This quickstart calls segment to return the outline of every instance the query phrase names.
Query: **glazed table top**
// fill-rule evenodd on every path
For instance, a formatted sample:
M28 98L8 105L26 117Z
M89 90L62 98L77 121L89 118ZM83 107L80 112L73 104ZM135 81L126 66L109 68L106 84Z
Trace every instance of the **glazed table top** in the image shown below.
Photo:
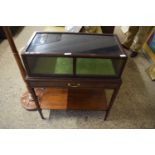
M116 35L112 35L94 34L75 33L49 32L37 32L32 38L32 39L29 43L25 51L25 54L47 54L54 55L54 54L70 56L84 56L107 57L126 57L126 55L124 52Z

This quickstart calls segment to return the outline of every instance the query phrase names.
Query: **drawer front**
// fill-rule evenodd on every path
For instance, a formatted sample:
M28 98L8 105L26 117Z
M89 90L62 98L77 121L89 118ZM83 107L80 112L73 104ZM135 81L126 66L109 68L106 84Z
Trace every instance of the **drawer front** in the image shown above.
M97 81L84 81L72 80L68 80L64 81L58 80L60 81L30 81L28 82L31 87L61 87L68 88L66 87L70 88L68 87L75 88L80 88L78 87L83 88L115 88L117 87L122 83L118 82L113 82Z

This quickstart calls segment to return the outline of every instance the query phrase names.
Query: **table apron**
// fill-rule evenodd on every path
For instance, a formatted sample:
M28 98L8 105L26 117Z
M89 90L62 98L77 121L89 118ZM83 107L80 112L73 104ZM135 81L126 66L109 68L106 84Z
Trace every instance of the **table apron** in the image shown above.
M72 80L68 80L66 81L28 81L29 86L33 88L38 87L53 87L68 88L70 87L75 88L102 88L112 89L117 88L121 85L121 82L106 82L90 81L88 82L84 81Z

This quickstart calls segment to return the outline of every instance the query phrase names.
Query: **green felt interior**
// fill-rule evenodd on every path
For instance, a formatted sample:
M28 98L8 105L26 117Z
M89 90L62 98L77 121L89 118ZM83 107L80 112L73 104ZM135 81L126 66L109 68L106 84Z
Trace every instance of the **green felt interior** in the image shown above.
M73 74L73 60L72 58L56 57L39 57L37 58L36 58L32 68L32 72L36 74ZM79 75L109 75L111 76L116 75L113 66L112 61L111 59L87 58L77 58L76 65L76 74Z
M73 59L71 58L57 58L57 61L55 67L55 73L58 74L73 74Z
M88 75L115 75L115 71L113 67L113 65L111 59L106 59L90 58L77 58L76 68L76 72L77 74Z
M44 74L72 74L73 72L73 65L72 67L73 62L72 58L65 58L49 57L41 57L37 58L36 62L33 68L33 73Z

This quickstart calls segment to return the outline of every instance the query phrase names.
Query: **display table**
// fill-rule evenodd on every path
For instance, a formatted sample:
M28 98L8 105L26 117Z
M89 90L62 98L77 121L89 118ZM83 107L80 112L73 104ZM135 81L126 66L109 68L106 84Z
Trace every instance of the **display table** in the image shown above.
M27 73L26 80L30 89L32 95L34 99L38 110L43 119L42 109L61 109L84 110L105 110L106 114L105 119L106 119L110 110L115 99L122 82L121 77L122 72L124 68L127 58L126 54L124 52L116 35L91 34L75 33L46 32L36 32L32 37L22 53L22 57ZM113 93L109 102L107 102L106 95L106 90L112 89Z

